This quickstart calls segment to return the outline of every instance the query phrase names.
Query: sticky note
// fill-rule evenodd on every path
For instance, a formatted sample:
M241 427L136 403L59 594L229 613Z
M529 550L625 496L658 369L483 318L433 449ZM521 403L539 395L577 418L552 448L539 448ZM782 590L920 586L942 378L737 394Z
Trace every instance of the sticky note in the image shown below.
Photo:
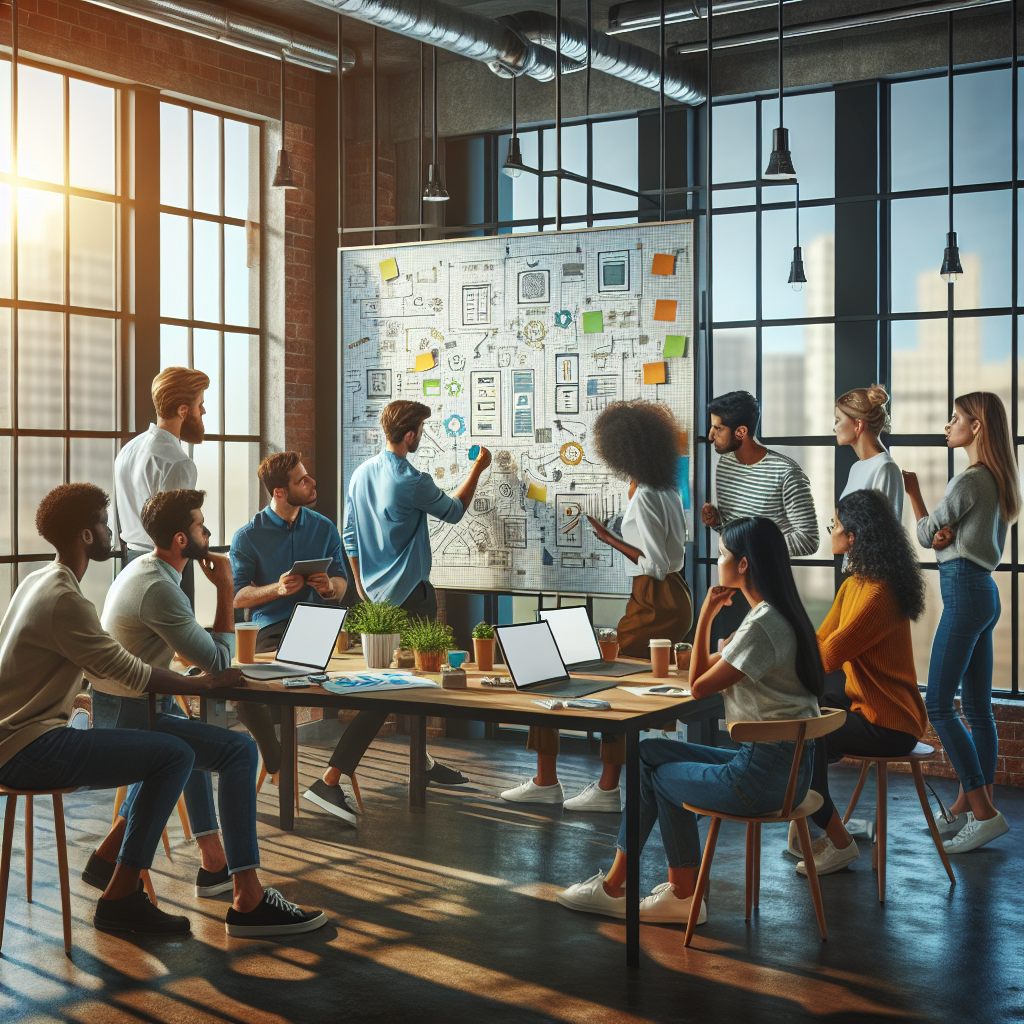
M599 311L583 312L583 329L585 334L600 333L604 332L603 321L603 311Z
M423 380L423 395L429 397L440 396L441 392L441 381L438 379Z
M379 263L379 267L382 281L386 282L394 279L399 276L399 272L396 258L390 258Z
M643 364L643 381L645 385L653 385L666 383L666 363L662 361Z
M419 372L431 369L436 365L434 356L432 352L416 355L414 371Z
M688 340L686 336L678 335L666 335L663 350L663 356L667 358L672 357L681 357L686 355L687 345Z
M474 445L469 449L468 456L469 461L475 461L479 457L480 453L480 445Z
M653 258L651 271L652 275L671 276L675 274L675 256L667 254L655 254Z
M542 502L546 502L547 498L547 490L546 486L541 486L531 481L528 486L527 495L527 499Z
M660 321L675 321L677 309L677 300L672 300L660 299L656 301L654 319Z

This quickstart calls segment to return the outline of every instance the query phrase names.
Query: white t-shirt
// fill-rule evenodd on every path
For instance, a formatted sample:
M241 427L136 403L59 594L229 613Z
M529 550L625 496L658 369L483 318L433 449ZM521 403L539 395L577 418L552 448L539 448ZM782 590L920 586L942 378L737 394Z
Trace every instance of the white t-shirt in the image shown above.
M905 490L901 471L888 451L884 451L870 458L857 461L850 470L847 484L840 496L840 500L853 492L861 490L876 490L882 492L894 509L897 519L901 521Z
M678 490L659 490L639 484L628 504L620 527L623 540L642 551L643 555L636 564L624 558L626 574L631 577L648 576L663 581L669 573L680 571L684 566L686 531L683 506Z
M732 640L723 650L722 658L734 668L744 673L745 678L723 691L726 720L730 723L740 721L764 721L819 717L818 699L804 687L796 673L797 640L793 628L785 617L764 600L747 614Z

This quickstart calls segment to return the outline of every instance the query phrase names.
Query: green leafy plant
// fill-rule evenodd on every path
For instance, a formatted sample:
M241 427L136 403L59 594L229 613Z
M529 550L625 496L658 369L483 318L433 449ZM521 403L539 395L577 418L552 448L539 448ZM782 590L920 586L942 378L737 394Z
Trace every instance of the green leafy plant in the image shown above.
M472 629L472 639L494 639L494 634L493 626L485 622L481 621Z
M350 633L373 635L402 634L409 620L405 610L387 601L378 602L364 601L354 606L347 617L346 625Z
M402 647L425 653L444 652L457 648L451 627L436 620L425 618L413 618L408 621L402 633Z

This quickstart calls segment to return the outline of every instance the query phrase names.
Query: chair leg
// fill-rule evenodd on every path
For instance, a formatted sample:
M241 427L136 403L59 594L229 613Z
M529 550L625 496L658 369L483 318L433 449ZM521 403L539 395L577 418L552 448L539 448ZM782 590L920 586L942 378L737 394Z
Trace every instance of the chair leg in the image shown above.
M71 948L71 915L69 879L64 811L62 794L54 793L52 797L54 817L56 846L60 889L65 954L70 956Z
M2 853L0 853L0 950L2 946L8 888L16 811L17 797L8 794L4 819L3 840Z
M745 920L750 921L753 893L753 864L754 842L753 836L754 822L747 822L746 829L745 872Z
M144 889L154 907L158 907L158 902L149 872L146 868L140 871L140 876L144 886Z
M268 776L267 769L261 758L260 767L256 788L256 793L259 793L264 782Z
M352 783L353 791L357 806L361 814L363 811L363 805L357 780L354 773L350 777Z
M34 858L34 809L33 796L26 796L25 813L25 859L26 881L26 899L27 903L32 903L32 893Z
M806 866L812 897L821 935L823 941L827 941L827 932L819 882L813 855L805 856L804 862ZM797 824L802 850L812 851L810 836L806 818L798 818Z
M848 823L857 804L862 793L868 774L871 762L865 761L862 764L861 772L849 805L843 819L843 824Z
M692 940L692 935L698 919L701 905L706 888L722 819L713 817L711 822L699 871L694 895L691 902L691 907L684 939L684 947L688 947Z
M127 796L128 790L128 786L122 786L117 789L115 797L114 810L112 816L112 825L117 819L120 808Z
M921 766L919 761L911 761L911 767L919 799L935 845L951 883L955 885L956 880L946 853L927 799Z
M883 903L885 899L886 859L887 765L881 762L876 765L877 777L877 802L876 825L878 886L879 900Z
M185 840L191 842L193 838L191 830L189 817L183 795L180 795L177 802L177 810L184 834Z
M166 858L173 863L173 858L170 850L168 833L165 827L162 834L162 840Z
M753 889L753 906L756 910L759 906L760 869L761 851L761 823L754 823L754 866Z

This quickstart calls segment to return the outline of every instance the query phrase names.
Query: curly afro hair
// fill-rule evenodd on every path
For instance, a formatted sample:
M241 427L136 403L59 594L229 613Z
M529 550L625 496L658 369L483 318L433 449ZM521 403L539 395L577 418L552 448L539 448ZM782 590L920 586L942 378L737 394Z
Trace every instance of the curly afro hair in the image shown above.
M49 543L60 551L69 547L83 530L94 528L109 504L109 496L100 488L90 483L69 483L58 486L45 495L37 508L35 522L38 533Z
M680 453L680 431L673 414L666 405L639 400L613 403L601 412L594 423L593 438L598 456L617 477L636 480L640 484L659 490L676 489L677 483L678 457Z
M915 552L902 525L897 519L890 503L879 491L859 490L849 494L838 502L837 513L843 530L854 535L854 543L847 556L847 572L882 582L888 586L896 598L901 614L917 621L925 608L925 580Z

